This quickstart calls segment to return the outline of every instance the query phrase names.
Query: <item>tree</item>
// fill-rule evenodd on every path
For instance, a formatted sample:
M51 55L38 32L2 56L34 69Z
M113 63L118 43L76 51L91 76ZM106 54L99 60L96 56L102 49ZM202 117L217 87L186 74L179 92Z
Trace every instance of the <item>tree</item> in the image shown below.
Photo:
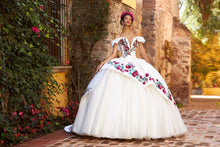
M219 11L220 5L220 0L180 0L180 17L181 21L185 24L195 37L202 41L204 43L208 41L208 36L211 35L215 34L216 32L220 31L220 9Z
M209 41L207 44L203 44L201 41L194 37L192 39L192 62L191 67L193 86L194 88L198 87L202 87L206 85L211 85L207 82L206 78L208 78L212 80L211 81L215 82L219 81L215 79L218 77L212 76L211 78L209 77L211 76L207 77L208 74L213 73L217 73L220 68L220 57L218 56L220 53L220 48L219 39L220 35L215 35L215 36L211 38L210 36ZM213 83L214 85L218 85L217 83ZM205 81L206 79L206 83Z

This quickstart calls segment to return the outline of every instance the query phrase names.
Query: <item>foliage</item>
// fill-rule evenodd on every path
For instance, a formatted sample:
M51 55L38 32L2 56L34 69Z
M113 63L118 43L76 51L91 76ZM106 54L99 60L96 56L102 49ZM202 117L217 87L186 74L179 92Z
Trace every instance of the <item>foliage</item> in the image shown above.
M204 81L204 87L209 88L216 87L220 87L220 70L216 71L212 71L207 74Z
M74 101L70 101L66 107L65 108L61 107L56 108L59 109L62 115L61 119L59 120L61 120L61 124L64 125L68 125L73 123L75 119L78 109L79 103L76 101L72 102Z
M174 55L173 50L171 47L171 42L167 40L165 40L164 47L164 58L168 61L172 63L174 59Z
M108 0L104 1L96 0L73 0L72 3L72 15L71 13L72 20L70 23L68 31L68 40L71 40L69 44L70 56L69 55L70 65L72 65L71 75L70 73L71 84L70 97L76 97L80 98L82 96L83 92L94 73L95 68L100 61L95 61L92 57L92 53L94 49L95 44L103 37L108 33L106 29L108 21L109 11L109 7L112 1Z
M206 43L207 41L207 37L210 35L215 34L216 31L220 31L220 5L219 0L180 0L180 17L181 21L185 24L195 37L204 42L202 43Z
M4 116L4 122L2 123L9 124L11 125L4 125L1 129L0 127L1 137L4 145L11 143L9 142L14 142L18 143L23 141L24 140L28 140L33 136L37 134L47 133L53 131L53 127L51 124L52 120L52 116L51 112L46 110L45 107L46 102L43 102L41 106L37 105L37 106L32 104L28 106L22 111L17 111L11 112Z
M58 94L62 88L61 85L56 82L52 75L51 69L55 59L47 53L48 48L45 44L45 40L49 39L53 40L56 38L51 38L53 33L60 33L61 29L59 20L50 17L46 11L49 3L53 3L52 0L45 1L43 0L10 0L12 1L5 0L1 0L0 3L1 10L0 11L0 83L0 133L1 131L0 138L1 144L10 145L17 142L21 142L26 138L28 133L31 133L30 129L36 131L32 131L33 134L51 131L49 123L49 114L50 100L52 96ZM56 30L50 27L51 23L56 23ZM44 101L46 105L40 105L40 101ZM33 110L35 113L33 116Z
M207 82L205 84L204 82L206 78L207 75L212 72L217 72L220 68L220 57L218 56L220 53L220 49L219 51L220 46L218 38L219 38L219 35L216 34L214 37L210 37L209 40L208 44L204 45L201 41L195 38L192 38L191 43L192 41L192 60L191 67L192 77L193 87L196 88L200 87L205 86ZM216 76L212 78L214 80L213 83L217 77Z

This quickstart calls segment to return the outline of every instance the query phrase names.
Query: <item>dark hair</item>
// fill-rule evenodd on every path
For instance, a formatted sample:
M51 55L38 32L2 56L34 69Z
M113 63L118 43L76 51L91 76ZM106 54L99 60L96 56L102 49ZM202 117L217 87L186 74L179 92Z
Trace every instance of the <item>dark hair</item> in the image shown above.
M121 26L123 21L124 21L124 17L127 15L128 15L132 18L132 16L128 14L126 14L122 16L120 22ZM130 24L133 24L133 19L132 19L132 23Z

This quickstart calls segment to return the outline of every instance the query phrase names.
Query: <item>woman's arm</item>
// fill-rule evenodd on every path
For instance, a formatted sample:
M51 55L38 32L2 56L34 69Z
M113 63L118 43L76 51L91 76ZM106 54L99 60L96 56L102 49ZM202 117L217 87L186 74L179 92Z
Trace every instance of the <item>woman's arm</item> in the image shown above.
M145 50L143 46L142 42L139 42L139 46L140 52L142 56L145 60L145 61L149 63L149 61Z
M106 59L97 67L96 72L98 72L104 64L108 62L113 59L113 58L117 56L118 45L116 42L114 45L112 54Z

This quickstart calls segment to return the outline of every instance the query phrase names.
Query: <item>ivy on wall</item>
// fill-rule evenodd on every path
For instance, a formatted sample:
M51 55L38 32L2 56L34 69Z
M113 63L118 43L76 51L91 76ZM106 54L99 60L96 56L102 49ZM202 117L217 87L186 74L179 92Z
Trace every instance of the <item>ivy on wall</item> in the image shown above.
M46 133L50 132L54 129L51 125L52 116L49 110L52 96L61 92L62 88L54 79L52 75L51 69L54 62L54 58L48 54L48 48L45 44L45 39L49 38L54 41L55 38L48 37L52 34L62 32L59 20L49 17L45 10L48 10L48 2L54 3L52 0L24 0L1 0L0 3L0 81L0 139L0 145L12 145L29 139L38 134ZM54 29L50 27L50 23L56 23L57 27Z
M110 6L112 4L112 0L101 0L103 1L97 0L73 0L72 3L72 7L71 16L72 20L70 23L68 31L69 49L69 56L70 64L72 67L70 75L71 82L70 85L69 96L71 100L75 98L79 101L84 92L88 83L93 76L96 68L99 62L93 60L92 54L95 45L100 39L104 37L108 34L107 29Z

